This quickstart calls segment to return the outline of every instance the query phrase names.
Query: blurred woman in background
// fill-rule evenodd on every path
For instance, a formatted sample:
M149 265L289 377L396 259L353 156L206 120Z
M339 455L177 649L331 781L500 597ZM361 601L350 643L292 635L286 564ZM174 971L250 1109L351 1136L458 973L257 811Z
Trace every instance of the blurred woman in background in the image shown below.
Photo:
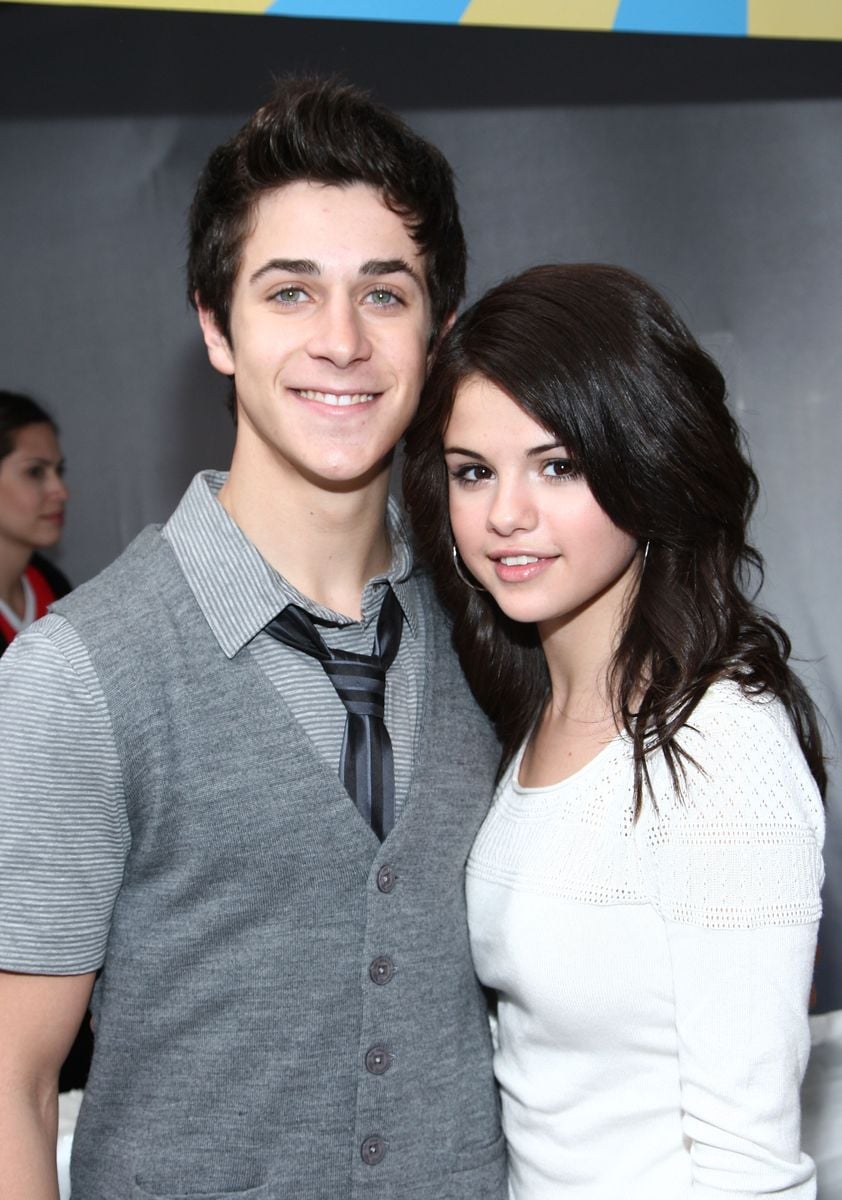
M71 591L67 577L38 552L56 545L61 535L68 492L63 479L64 462L55 422L43 408L26 395L0 390L0 656L19 632L47 613L48 604ZM85 1086L92 1048L90 1024L86 1017L60 1074L61 1092Z
M61 535L68 492L63 479L64 461L54 420L28 396L0 390L0 655L20 631L45 614L49 603L70 591L68 582L61 572L38 552L56 545Z

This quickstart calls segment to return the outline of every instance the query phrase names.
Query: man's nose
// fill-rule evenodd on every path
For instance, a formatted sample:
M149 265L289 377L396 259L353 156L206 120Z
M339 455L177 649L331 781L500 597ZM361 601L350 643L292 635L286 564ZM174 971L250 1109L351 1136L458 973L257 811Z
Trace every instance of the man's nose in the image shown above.
M364 316L350 297L330 297L315 316L307 349L313 357L326 359L339 367L346 367L357 361L367 359L371 353L371 345L365 326Z

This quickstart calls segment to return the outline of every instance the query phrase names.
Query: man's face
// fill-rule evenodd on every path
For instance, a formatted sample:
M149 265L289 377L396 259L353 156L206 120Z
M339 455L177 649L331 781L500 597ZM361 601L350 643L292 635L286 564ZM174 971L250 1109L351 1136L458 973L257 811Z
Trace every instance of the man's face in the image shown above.
M376 190L360 183L341 188L299 181L263 196L256 207L252 230L245 242L231 302L230 338L225 338L208 312L199 312L211 362L220 372L235 375L238 417L236 462L258 469L268 466L323 487L346 490L349 485L362 485L387 471L390 454L414 414L425 375L431 320L423 259L401 218L386 207Z

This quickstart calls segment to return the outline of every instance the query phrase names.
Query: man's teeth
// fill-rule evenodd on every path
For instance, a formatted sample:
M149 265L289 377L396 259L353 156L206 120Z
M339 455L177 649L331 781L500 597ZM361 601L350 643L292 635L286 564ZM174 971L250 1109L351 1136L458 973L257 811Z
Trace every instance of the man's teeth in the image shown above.
M300 390L299 394L305 399L332 406L349 406L367 403L374 399L374 393L355 393L337 394L311 390Z
M538 562L538 556L522 555L504 556L499 560L503 565L510 566L518 566Z

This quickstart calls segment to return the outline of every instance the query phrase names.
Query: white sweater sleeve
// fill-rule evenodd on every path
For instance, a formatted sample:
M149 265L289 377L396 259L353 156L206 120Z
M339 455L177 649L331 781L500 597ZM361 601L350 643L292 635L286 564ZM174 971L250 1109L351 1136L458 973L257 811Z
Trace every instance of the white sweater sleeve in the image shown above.
M701 703L680 741L698 765L688 769L684 801L675 798L664 774L658 781L658 813L646 817L642 861L666 929L673 979L684 1133L691 1156L694 1200L733 1200L772 1195L806 1200L816 1195L815 1166L800 1150L800 1087L809 1054L808 1002L820 910L822 811L818 796L782 708L777 702L748 700L729 685L719 685Z
M668 922L668 935L673 967L683 1126L691 1156L694 1199L721 1200L774 1195L806 1200L815 1196L815 1167L801 1151L799 1090L809 1054L809 1032L806 1014L815 947L816 924L743 930L713 930Z

